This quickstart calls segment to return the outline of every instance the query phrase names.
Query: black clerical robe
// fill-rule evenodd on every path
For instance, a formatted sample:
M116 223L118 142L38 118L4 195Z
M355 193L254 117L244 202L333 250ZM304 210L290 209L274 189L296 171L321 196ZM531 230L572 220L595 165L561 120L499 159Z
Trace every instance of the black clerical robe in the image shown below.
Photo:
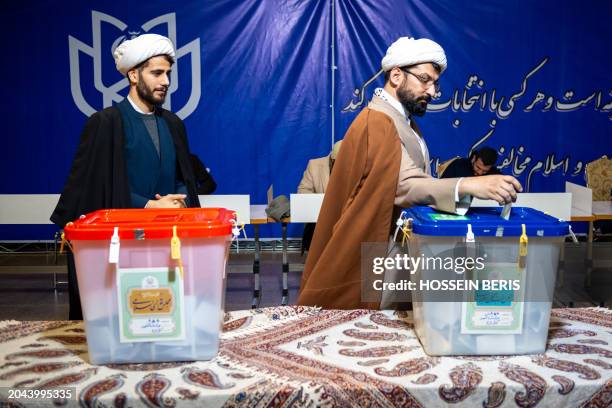
M113 106L96 113L89 118L81 135L81 139L61 197L50 219L62 229L67 223L76 219L81 215L100 209L125 208L132 208L124 146L125 142L124 126L122 116L118 108ZM188 143L183 122L173 113L157 107L156 114L165 120L170 131L176 152L176 177L185 184L187 191L186 203L188 207L199 207L193 171L190 161Z

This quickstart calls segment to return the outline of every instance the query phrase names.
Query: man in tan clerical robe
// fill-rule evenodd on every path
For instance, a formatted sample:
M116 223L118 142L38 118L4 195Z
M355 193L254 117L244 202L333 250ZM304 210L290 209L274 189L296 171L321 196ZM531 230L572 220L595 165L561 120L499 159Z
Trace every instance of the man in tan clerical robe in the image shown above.
M430 205L438 210L455 213L465 213L473 196L484 199L493 199L504 205L516 199L516 192L522 189L519 182L511 176L494 175L475 178L443 179L431 178L428 149L412 117L421 116L426 112L427 105L438 89L438 79L447 67L446 57L441 46L431 40L402 37L391 45L382 61L382 68L385 73L385 86L376 90L369 105L360 112L348 130L330 178L303 273L298 304L343 309L366 308L380 308L381 301L366 303L361 301L361 280L360 259L362 243L387 243L395 220L401 208L416 205Z

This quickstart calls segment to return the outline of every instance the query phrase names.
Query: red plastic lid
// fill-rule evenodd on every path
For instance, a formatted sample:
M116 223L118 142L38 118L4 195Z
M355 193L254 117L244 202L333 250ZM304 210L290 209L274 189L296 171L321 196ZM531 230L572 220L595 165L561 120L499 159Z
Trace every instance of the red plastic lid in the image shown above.
M149 239L172 238L173 226L177 226L177 235L181 238L192 238L209 237L230 235L232 227L231 220L235 219L235 212L224 208L183 208L181 209L122 209L100 210L90 213L74 222L66 225L64 229L66 238L70 240L110 240L116 226L118 230L120 239Z

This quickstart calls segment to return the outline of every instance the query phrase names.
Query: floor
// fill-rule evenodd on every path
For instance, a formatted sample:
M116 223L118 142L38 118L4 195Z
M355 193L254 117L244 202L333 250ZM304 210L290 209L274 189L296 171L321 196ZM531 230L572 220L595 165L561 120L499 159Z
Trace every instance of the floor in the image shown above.
M65 261L62 255L56 256L52 246L40 244L23 246L15 244L0 244L0 320L62 320L68 317L68 298L64 283L58 283L58 290L53 289L54 272L58 281L65 281ZM612 242L594 244L593 249L594 266L590 287L586 289L584 283L586 272L585 260L586 244L566 243L564 285L556 289L554 307L580 307L598 305L612 306ZM237 253L235 248L231 251L225 301L225 310L247 309L251 307L253 286L252 265L253 258L252 245L246 245ZM280 243L271 241L264 244L262 255L261 272L262 295L260 307L279 305L281 301L282 281L282 259ZM290 241L289 257L290 269L288 282L289 288L289 304L296 301L304 259L299 252L299 242Z

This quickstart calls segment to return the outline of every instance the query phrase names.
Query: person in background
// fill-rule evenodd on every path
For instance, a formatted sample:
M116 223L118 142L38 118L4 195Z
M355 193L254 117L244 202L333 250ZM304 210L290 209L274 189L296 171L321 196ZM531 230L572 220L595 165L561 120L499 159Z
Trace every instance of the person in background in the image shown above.
M297 190L298 194L317 194L324 193L327 187L330 175L342 143L342 141L339 141L334 144L331 152L327 156L309 160L307 167L303 174L303 178L300 182Z
M342 141L340 140L334 144L332 150L328 156L309 160L307 167L304 173L297 190L298 194L318 194L325 193L329 179L331 173L336 159L341 147ZM316 224L314 223L306 223L304 228L301 251L302 255L309 250Z
M479 176L495 174L500 174L500 172L495 165L498 158L498 154L496 150L490 147L485 146L478 150L473 151L469 158L459 158L453 161L440 176L440 178L451 178L464 177Z

